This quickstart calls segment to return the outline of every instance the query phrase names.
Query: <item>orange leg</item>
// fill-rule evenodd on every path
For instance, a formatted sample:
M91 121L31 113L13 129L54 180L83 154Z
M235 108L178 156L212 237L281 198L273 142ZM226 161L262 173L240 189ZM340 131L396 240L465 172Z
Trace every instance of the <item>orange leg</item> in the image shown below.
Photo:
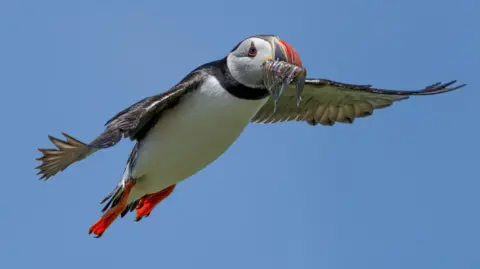
M153 209L163 200L169 196L173 191L176 185L175 184L166 188L161 191L151 194L147 195L140 199L140 200L136 208L136 221L140 221L143 217L148 217Z
M132 189L135 184L135 181L128 181L126 184L117 204L106 212L104 214L96 223L91 226L89 230L89 234L94 233L98 239L105 231L122 212L126 208L129 195Z

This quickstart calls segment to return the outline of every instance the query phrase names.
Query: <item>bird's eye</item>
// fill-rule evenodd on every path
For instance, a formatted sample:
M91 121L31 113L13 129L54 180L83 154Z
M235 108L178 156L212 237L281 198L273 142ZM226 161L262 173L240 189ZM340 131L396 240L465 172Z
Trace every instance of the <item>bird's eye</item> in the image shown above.
M253 41L249 48L248 52L248 56L251 57L255 57L257 53L257 50L254 44L253 45Z

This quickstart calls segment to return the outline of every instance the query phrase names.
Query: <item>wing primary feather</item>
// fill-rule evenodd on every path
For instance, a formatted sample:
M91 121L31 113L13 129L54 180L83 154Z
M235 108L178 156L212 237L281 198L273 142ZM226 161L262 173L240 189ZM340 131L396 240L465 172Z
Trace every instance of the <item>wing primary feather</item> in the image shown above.
M448 88L452 85L458 81L454 80L444 83L438 82L434 84L428 86L420 90L394 90L388 89L372 88L372 85L358 85L343 83L325 79L310 79L306 81L310 84L314 84L320 86L326 86L328 85L339 88L343 88L349 90L358 90L371 93L387 95L396 95L400 96L413 95L431 95L443 93L456 90L464 87L468 84L462 84L454 87Z
M438 82L425 87L419 90L397 90L374 88L370 84L362 85L349 84L326 79L305 79L305 84L302 90L302 94L305 100L302 106L298 107L299 104L294 102L294 96L298 94L298 88L292 87L288 87L278 100L279 105L276 109L276 114L267 113L276 104L270 99L259 111L251 122L270 123L290 121L294 120L299 121L304 121L312 125L321 124L331 126L336 122L353 123L356 118L370 117L374 111L392 106L396 102L408 99L410 96L433 95L453 91L464 87L468 84L455 85L458 80L452 80L445 83ZM293 110L294 106L299 109Z
M41 175L40 180L47 180L59 172L63 171L73 163L82 160L99 149L90 146L64 133L61 133L66 137L66 141L56 138L52 136L48 136L51 141L58 149L38 149L43 155L35 160L37 160L43 163L35 168L40 170L36 175Z
M67 168L74 163L84 159L99 150L111 147L115 145L124 137L128 137L132 140L141 140L148 132L151 127L155 125L158 120L165 111L171 108L202 82L207 74L201 71L197 71L191 73L175 86L165 92L140 100L133 105L123 110L107 121L105 130L90 143L84 143L64 133L65 141L49 135L50 141L57 147L53 149L37 149L44 155L36 159L43 163L35 168L40 170L36 175L41 175L40 179L46 180Z

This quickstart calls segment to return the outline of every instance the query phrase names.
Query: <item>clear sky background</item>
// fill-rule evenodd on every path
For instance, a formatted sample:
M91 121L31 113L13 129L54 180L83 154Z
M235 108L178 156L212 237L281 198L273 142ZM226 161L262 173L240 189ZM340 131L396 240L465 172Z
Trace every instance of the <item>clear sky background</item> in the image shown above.
M0 64L2 171L0 268L276 268L394 269L417 268L480 268L480 172L479 89L480 61L480 2L471 0L441 1L423 0L223 1L0 1ZM236 143L219 159L207 168L179 185L173 194L146 219L136 223L132 214L115 222L100 240L87 235L89 226L101 215L100 200L111 191L120 179L133 142L125 140L113 148L99 152L46 182L38 181L35 175L37 148L51 147L47 136L66 132L86 142L101 132L105 121L122 109L144 97L165 91L198 65L223 57L244 37L265 33L278 35L296 48L311 76L396 89L416 89L438 81L458 80L469 85L460 91L431 97L417 97L375 112L373 117L356 120L353 125L338 124L334 127L312 127L304 123L287 123L272 125L250 125Z

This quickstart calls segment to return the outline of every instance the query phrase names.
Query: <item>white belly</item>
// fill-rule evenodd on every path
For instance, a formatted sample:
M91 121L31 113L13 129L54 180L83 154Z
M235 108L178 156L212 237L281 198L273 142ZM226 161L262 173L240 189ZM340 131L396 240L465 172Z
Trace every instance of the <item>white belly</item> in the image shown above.
M137 161L131 175L138 180L130 196L130 202L138 199L147 194L157 192L167 187L191 176L215 160L229 148L236 140L258 110L262 107L266 100L243 100L235 97L223 90L216 79L211 77L203 84L202 88L185 97L175 108L167 112L152 129L148 135L142 142Z

